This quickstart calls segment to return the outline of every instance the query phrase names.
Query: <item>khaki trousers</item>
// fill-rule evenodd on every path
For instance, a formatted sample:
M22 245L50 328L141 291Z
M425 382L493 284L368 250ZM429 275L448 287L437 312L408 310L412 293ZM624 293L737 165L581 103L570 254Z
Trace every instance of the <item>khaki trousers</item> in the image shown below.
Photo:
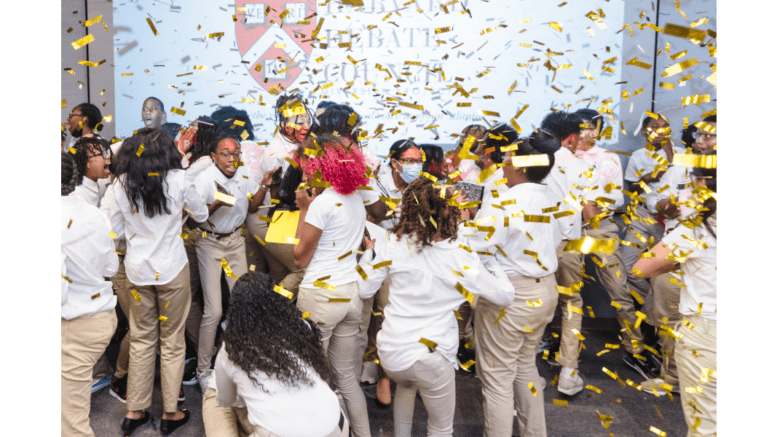
M484 436L510 437L512 433L513 407L517 410L520 434L525 437L546 437L546 430L543 391L536 365L536 351L545 327L552 319L558 300L555 276L551 274L539 279L523 277L510 277L515 291L514 302L504 309L504 315L500 317L500 307L484 299L480 299L475 314L475 330L477 363L476 372L482 382L484 417ZM527 301L543 301L540 306L529 306ZM534 392L528 387L531 382Z
M668 272L651 279L651 288L654 298L654 317L656 325L659 329L659 343L661 347L662 358L661 375L667 384L677 387L679 383L677 369L674 352L675 348L675 340L669 329L675 330L677 324L681 322L682 317L679 312L680 292L680 286L671 282L672 275Z
M123 261L124 256L120 256L119 266L116 274L111 279L113 289L120 307L125 316L129 319L130 315L130 301L132 298L129 287L129 282L126 275L125 267ZM121 342L114 375L117 378L123 378L128 372L130 351L131 329L127 331Z
M266 236L269 223L260 219L255 214L249 214L246 221L250 234L259 236L266 244L259 247L262 255L268 266L268 273L276 284L283 282L284 288L294 294L295 299L298 293L299 285L304 277L305 269L296 268L294 263L293 254L294 245L277 243L266 243Z
M70 320L61 319L61 430L62 436L95 436L90 426L89 418L93 369L97 361L104 352L117 326L117 319L114 308L94 315L78 317Z
M254 432L254 427L248 420L248 413L246 407L239 408L233 407L222 407L218 405L216 394L216 390L209 387L203 395L202 406L202 413L206 437L243 437Z
M623 239L638 246L621 245L621 253L622 259L626 268L627 280L627 286L629 290L633 289L645 300L641 311L650 318L653 314L653 297L651 292L648 279L638 277L633 274L632 270L640 254L647 251L650 237L653 237L654 245L659 243L664 234L664 229L661 224L657 222L655 215L651 214L645 206L641 205L636 208L636 216L656 220L654 224L647 224L641 220L630 219L631 223L626 226L626 231ZM636 236L637 232L645 241ZM652 324L650 320L646 321Z
M717 374L713 373L717 371L717 336L716 321L707 319L698 315L684 315L683 319L692 324L693 330L681 322L678 331L683 336L676 341L675 352L679 378L683 412L688 429L688 437L712 436L716 434L717 428Z
M575 311L577 309L582 312L583 308L583 300L579 290L580 286L575 288L579 288L570 294L558 293L558 305L562 312L561 331L558 362L561 366L575 370L578 366L578 358L580 343L579 338L573 333L573 329L582 331L582 314ZM555 278L558 285L569 288L582 281L583 255L562 251L568 241L564 239L555 250L558 260L558 267L555 273Z
M373 317L372 311L375 297L374 296L370 298L362 300L362 308L361 321L359 325L359 329L355 340L354 357L354 372L358 380L361 377L363 369L364 358L366 354L366 350L368 342L368 334L370 325Z
M192 300L189 314L186 320L185 335L196 348L198 344L200 324L202 317L202 309L199 303L200 298L200 282L198 265L195 250L195 243L200 232L197 228L190 229L184 225L182 233L188 236L184 241L184 246L187 254L190 276L190 284ZM131 294L122 257L121 257L118 271L111 279L116 296L120 307L126 316L129 317L130 309ZM121 342L114 375L117 378L121 378L128 374L131 333L129 329Z
M311 289L300 287L296 307L303 313L310 312L312 321L316 323L320 329L322 346L327 355L334 380L334 384L344 399L354 436L359 437L370 437L370 431L365 397L354 370L355 343L361 320L363 302L358 295L358 287L356 282L336 286L334 290L319 288ZM350 299L346 302L330 302L331 299Z
M247 264L250 271L250 266L255 266L253 271L265 273L268 272L266 260L265 260L261 244L252 235L248 226L248 218L241 228L241 232L245 240L245 244ZM256 219L255 215L249 213L248 216L252 216Z
M454 365L437 352L431 352L419 358L409 369L396 372L386 370L387 375L397 383L394 401L394 432L396 437L410 437L413 421L413 417L416 393L420 395L428 414L427 435L436 437L453 436L453 420L455 408L455 370Z
M234 232L229 236L219 239L212 233L207 233L205 238L200 237L196 243L196 249L204 300L204 310L199 329L198 362L197 370L201 373L209 369L214 352L214 345L219 323L223 314L222 305L221 274L223 269L221 260L225 259L234 276L239 277L247 272L247 264L245 250L245 240L240 232ZM226 279L230 293L238 280L226 274Z
M177 411L177 402L183 374L185 354L184 325L191 306L191 292L189 278L189 269L187 264L172 281L166 284L137 286L130 283L130 287L136 290L140 301L133 298L130 302L130 315L129 320L131 333L129 370L127 396L127 410L132 411L141 411L150 407L154 381L156 350L158 341L160 346L161 368L161 381L164 412L173 413Z

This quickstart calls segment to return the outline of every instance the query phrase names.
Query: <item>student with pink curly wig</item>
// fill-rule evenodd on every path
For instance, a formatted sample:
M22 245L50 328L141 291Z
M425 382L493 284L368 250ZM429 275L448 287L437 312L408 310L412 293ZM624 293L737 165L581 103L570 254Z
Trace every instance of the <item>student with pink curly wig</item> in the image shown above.
M359 248L364 234L366 212L357 189L361 185L367 185L366 167L362 153L352 141L328 135L321 135L315 138L311 136L302 144L303 150L321 150L312 155L299 154L300 165L304 174L303 179L312 188L298 190L296 200L300 214L296 237L299 241L293 251L295 264L306 271L299 289L297 308L304 313L310 312L310 317L320 328L323 348L328 357L335 385L343 396L354 436L361 437L370 436L366 402L353 367L355 342L361 320L362 302L358 295L356 257L353 251Z

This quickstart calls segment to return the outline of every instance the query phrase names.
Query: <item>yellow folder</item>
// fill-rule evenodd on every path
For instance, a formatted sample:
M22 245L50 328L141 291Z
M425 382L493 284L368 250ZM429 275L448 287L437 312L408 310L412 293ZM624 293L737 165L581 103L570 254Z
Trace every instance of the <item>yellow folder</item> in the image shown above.
M273 216L266 235L266 242L286 244L297 244L298 240L295 238L299 221L300 211L276 211Z

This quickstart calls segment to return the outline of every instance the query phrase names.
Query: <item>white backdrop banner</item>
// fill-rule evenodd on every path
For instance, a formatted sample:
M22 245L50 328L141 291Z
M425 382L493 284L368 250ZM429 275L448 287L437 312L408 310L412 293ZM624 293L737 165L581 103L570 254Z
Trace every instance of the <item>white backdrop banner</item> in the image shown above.
M163 100L169 121L186 124L200 115L209 115L220 106L231 105L249 112L258 142L269 141L275 128L273 109L277 94L296 89L302 91L313 109L322 99L349 104L364 118L363 128L369 131L368 145L384 155L394 140L411 137L422 143L452 144L465 125L511 123L520 127L526 135L551 109L568 110L589 107L608 113L621 103L620 86L622 64L620 49L624 7L623 2L594 1L553 3L543 0L464 0L444 2L426 1L363 0L363 6L353 6L354 1L276 0L231 1L197 0L171 4L130 2L114 3L117 137L126 137L141 126L140 114L143 101L151 95ZM615 142L620 131L616 117L611 134Z

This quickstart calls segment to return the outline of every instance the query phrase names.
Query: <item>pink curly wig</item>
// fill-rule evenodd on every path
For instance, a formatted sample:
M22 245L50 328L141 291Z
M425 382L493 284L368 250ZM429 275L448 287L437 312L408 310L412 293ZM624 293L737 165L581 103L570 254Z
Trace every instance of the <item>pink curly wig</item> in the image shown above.
M321 180L329 182L331 187L339 194L348 195L357 191L359 185L366 186L369 182L369 178L365 175L366 171L365 159L359 148L354 145L348 148L346 140L327 135L322 135L315 139L323 151L323 156L309 157L301 162L303 171L310 176L314 175L318 169L321 173ZM312 142L308 147L313 149Z

